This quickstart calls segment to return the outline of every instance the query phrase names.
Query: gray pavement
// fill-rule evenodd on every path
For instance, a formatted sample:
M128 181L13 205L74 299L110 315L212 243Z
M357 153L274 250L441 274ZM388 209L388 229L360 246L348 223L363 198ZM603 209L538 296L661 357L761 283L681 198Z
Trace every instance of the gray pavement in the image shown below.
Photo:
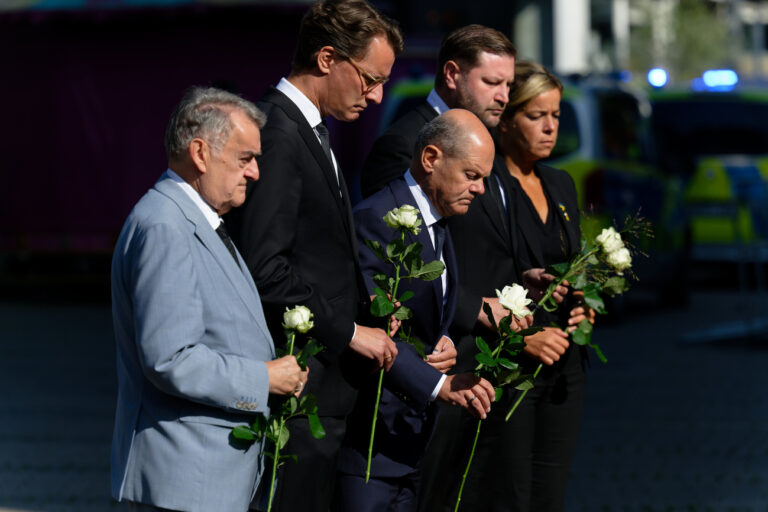
M568 492L567 512L768 512L768 397L766 369L768 362L768 335L752 342L739 341L699 344L681 344L684 334L760 314L751 301L730 292L695 293L689 309L667 311L628 311L621 323L600 325L595 336L610 360L606 366L595 359L589 372L587 398L580 439ZM53 305L0 303L0 511L89 511L118 510L109 497L109 451L115 395L114 350L109 309L107 305Z

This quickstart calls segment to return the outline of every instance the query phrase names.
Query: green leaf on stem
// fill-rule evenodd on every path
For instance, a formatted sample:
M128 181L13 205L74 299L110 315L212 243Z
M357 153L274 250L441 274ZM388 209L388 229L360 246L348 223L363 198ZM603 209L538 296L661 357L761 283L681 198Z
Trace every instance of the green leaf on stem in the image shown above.
M476 361L482 365L491 368L497 366L497 362L494 358L487 354L481 352L475 355Z
M554 264L546 267L546 272L551 274L558 278L564 276L568 271L570 267L571 263L569 262L563 262L561 263Z
M293 395L290 395L290 396L286 402L287 404L288 410L290 415L294 414L299 408L299 401L297 397Z
M421 279L425 281L431 281L441 276L446 266L439 260L435 260L422 266L415 272L411 272L409 276Z
M571 278L571 286L575 289L581 290L588 284L587 273L585 272L581 272L573 278Z
M376 295L373 300L370 307L370 311L374 316L379 317L384 317L390 315L394 310L394 306L390 300L386 296Z
M254 432L263 433L267 430L267 425L268 421L264 414L260 413L253 417L251 424L251 428Z
M520 377L520 373L519 369L515 370L508 370L502 368L498 373L496 377L496 384L499 386L505 386L515 381Z
M585 346L589 341L589 335L580 329L576 329L571 333L571 337L573 341L576 345Z
M483 338L478 336L475 342L477 347L480 351L480 352L488 355L489 357L492 356L492 351L488 345Z
M310 338L303 348L302 347L296 355L297 364L298 363L302 370L305 370L307 365L309 358L315 355L324 350L324 347L319 344L316 339Z
M374 274L373 279L374 283L380 288L385 289L389 287L389 278L386 274L382 273Z
M503 357L499 357L497 360L499 365L500 365L505 368L511 370L515 370L520 366L516 363L508 359Z
M534 379L533 375L523 375L517 381L513 383L514 388L521 391L526 391L532 389L534 386Z
M597 265L599 264L599 260L596 254L591 254L586 260L586 262L590 265Z
M298 458L297 455L293 454L280 454L282 455L280 457L282 461L283 459L287 461L289 460L293 462L294 463L298 462ZM281 462L280 465L281 466L285 463Z
M397 303L398 302L402 303L408 300L414 296L414 292L410 290L407 290L401 294L397 299Z
M233 428L232 433L233 437L240 440L251 442L255 441L256 437L249 427L245 425L240 425Z
M399 320L406 320L412 318L413 314L411 309L405 306L400 306L394 313L394 317Z
M326 437L326 433L320 421L318 414L316 412L307 415L311 434L315 439L322 439Z
M402 260L405 267L409 274L412 274L424 265L421 257L422 245L418 242L414 242L405 249Z
M486 314L488 318L490 323L494 329L498 331L498 327L492 311L491 307L487 302L483 301L482 309L485 314Z
M290 433L286 424L284 422L279 431L279 436L278 440L276 444L281 451L288 441L290 436Z
M396 259L400 257L403 253L405 249L405 243L400 239L396 239L386 245L386 254L388 258L392 259Z
M494 388L495 392L495 399L494 401L498 402L501 398L503 394L503 388L501 387L496 387Z
M600 285L596 283L591 283L583 289L584 295L584 300L587 305L599 313L605 312L605 308L603 300L600 296Z
M364 242L367 247L371 249L371 250L376 256L380 260L384 261L386 258L384 250L379 242L374 240L365 240Z
M587 334L591 334L594 328L594 326L589 322L590 321L586 319L581 321L578 325L578 329L582 331Z
M607 294L612 297L623 293L629 289L629 284L626 278L619 276L613 276L606 280L603 286L603 291Z

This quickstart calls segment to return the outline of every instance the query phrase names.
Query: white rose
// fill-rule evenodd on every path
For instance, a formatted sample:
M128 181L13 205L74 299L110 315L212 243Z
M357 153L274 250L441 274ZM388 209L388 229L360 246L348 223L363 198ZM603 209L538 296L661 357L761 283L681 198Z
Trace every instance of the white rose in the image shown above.
M511 286L505 286L502 291L496 290L496 293L499 299L499 303L517 317L521 318L532 313L526 309L526 306L532 302L531 299L527 298L527 290L518 284L515 284Z
M610 266L614 268L618 273L631 267L632 261L630 253L628 249L624 247L622 247L617 250L609 253L606 258L606 260Z
M595 241L602 249L605 254L610 254L624 247L624 244L619 233L612 227L603 229L600 234L596 237Z
M301 333L305 333L311 329L314 325L310 318L314 317L309 308L302 306L296 306L292 309L286 308L283 318L283 328L297 331Z
M393 229L405 229L410 231L414 234L418 234L420 230L421 220L418 209L411 205L405 204L399 208L393 209L386 214L383 219L387 226Z

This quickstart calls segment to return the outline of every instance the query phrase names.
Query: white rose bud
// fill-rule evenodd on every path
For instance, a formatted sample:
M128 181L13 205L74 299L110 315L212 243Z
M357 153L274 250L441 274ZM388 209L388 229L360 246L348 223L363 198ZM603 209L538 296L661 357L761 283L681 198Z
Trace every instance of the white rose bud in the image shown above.
M407 204L390 211L383 217L385 224L392 229L404 229L410 231L414 234L418 234L420 230L421 220L418 209L411 205Z
M283 328L293 330L303 333L308 332L314 325L310 318L314 317L309 308L302 306L296 306L292 309L286 308L283 318Z
M527 298L527 290L518 284L515 284L511 286L505 286L502 291L496 290L496 293L499 299L499 303L517 317L521 318L532 313L526 309L526 306L532 302L531 299Z
M607 255L606 260L610 266L614 268L620 275L623 270L631 268L632 261L630 253L628 249L624 247L622 247L617 250L612 252Z
M603 229L600 234L596 237L595 241L602 249L605 254L610 254L624 247L624 244L619 233L612 227Z

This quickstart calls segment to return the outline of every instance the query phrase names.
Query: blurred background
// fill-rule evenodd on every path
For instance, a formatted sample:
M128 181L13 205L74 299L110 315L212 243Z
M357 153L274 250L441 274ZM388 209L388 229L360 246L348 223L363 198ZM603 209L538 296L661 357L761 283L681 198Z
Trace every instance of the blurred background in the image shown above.
M568 511L768 511L768 407L765 372L768 325L765 268L768 252L768 1L726 0L424 0L371 2L402 24L407 48L396 62L381 106L372 106L353 124L329 122L332 143L355 199L359 199L359 168L378 133L430 92L439 42L450 30L473 22L495 27L510 36L522 58L538 60L556 71L565 81L559 140L550 164L572 173L590 229L639 212L653 223L655 236L641 244L648 257L637 262L638 285L601 320L595 336L610 360L605 366L592 359L581 438L568 491ZM0 129L0 176L8 192L0 203L0 511L110 510L108 463L115 392L114 352L109 305L109 266L113 244L130 209L166 167L163 138L167 118L186 87L215 84L255 101L288 72L299 19L311 2L240 0L0 0L0 86L5 122Z

